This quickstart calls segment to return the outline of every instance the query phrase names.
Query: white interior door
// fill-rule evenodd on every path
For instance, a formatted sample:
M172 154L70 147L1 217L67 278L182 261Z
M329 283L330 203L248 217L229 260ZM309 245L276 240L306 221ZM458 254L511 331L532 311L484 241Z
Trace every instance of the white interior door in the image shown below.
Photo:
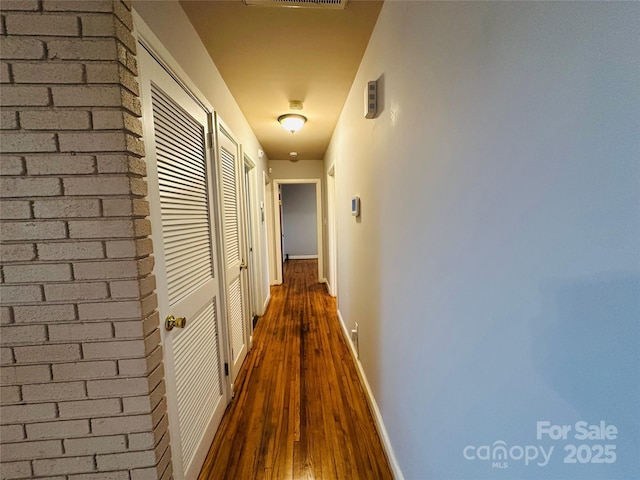
M206 143L209 115L144 49L140 48L140 73L148 170L149 191L159 310L160 315L174 476L177 480L197 478L229 399L224 373L224 358L221 339L220 302L220 285L218 273L214 213L212 202L215 194L210 155ZM165 319L170 316L187 319L183 328L165 329Z
M248 338L247 329L249 313L247 303L247 292L245 271L247 267L247 259L244 249L245 245L242 216L242 164L239 153L239 145L222 123L218 121L218 159L221 194L225 270L227 319L230 336L231 352L230 381L234 383L248 349Z
M247 257L246 262L249 268L244 270L245 278L245 283L247 286L248 323L246 327L249 337L249 348L252 348L253 334L253 318L257 314L256 295L256 283L257 264L255 260L255 253L257 246L255 239L255 230L252 195L254 194L252 186L252 177L255 164L245 155L243 155L243 187L244 193L243 198L244 210L243 208L244 227L246 242L245 250Z

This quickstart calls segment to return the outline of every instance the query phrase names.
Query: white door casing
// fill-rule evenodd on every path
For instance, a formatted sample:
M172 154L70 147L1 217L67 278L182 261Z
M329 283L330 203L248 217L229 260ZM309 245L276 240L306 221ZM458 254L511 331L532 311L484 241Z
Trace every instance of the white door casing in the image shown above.
M243 152L243 165L244 211L245 227L247 246L246 246L248 270L246 271L247 277L247 292L248 301L250 306L248 319L249 323L247 330L250 337L250 348L252 348L253 334L253 317L262 314L261 307L259 303L262 293L260 287L260 263L257 261L260 256L259 228L256 202L257 194L255 183L256 171L256 165L248 155Z
M324 273L324 261L322 209L322 198L321 179L273 179L274 228L275 232L274 237L276 242L280 242L275 250L275 284L283 284L283 252L281 247L282 231L282 215L280 205L280 188L282 184L315 184L316 196L316 214L317 232L318 254L318 282L325 282Z
M156 263L154 272L156 276L165 372L167 405L171 442L173 473L176 480L195 479L198 475L230 397L227 381L224 376L224 328L221 317L221 287L215 226L214 189L211 154L206 144L211 114L188 92L142 46L139 50L141 95L145 144L147 156L150 212ZM186 318L186 326L169 331L164 328L164 320L171 315Z
M273 183L267 174L263 172L265 207L265 218L267 233L267 252L269 280L269 285L275 285L277 282L276 269L275 262L277 261L276 248L276 244L279 245L279 240L275 239L275 225L276 219L274 212L274 194Z
M247 328L248 320L246 273L247 265L246 246L242 210L242 177L243 167L240 158L240 149L238 143L223 122L218 117L217 122L219 187L221 200L225 278L227 317L231 354L229 371L231 384L233 385L243 361L247 354L249 341Z
M337 276L337 240L336 217L336 191L335 164L328 169L327 182L327 221L328 257L328 263L329 271L327 277L327 282L329 289L329 294L336 298L338 293Z

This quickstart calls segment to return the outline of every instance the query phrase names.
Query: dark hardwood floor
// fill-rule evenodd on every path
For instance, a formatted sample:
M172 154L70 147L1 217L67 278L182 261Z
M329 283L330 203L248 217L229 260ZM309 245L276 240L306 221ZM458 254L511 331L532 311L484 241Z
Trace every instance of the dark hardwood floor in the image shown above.
M270 305L264 316L260 318L254 333L254 347L247 357L237 378L235 398L226 411L198 480L244 479L354 479L381 480L393 478L350 353L337 318L335 300L326 293L325 285L317 283L317 260L289 260L284 271L285 285L272 287Z

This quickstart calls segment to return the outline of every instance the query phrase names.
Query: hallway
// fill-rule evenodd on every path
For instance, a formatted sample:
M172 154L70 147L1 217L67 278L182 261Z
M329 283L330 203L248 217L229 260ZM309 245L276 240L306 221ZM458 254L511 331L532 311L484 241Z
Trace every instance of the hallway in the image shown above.
M290 260L284 266L284 285L272 287L270 306L255 328L253 351L248 354L237 380L235 400L228 407L203 467L199 480L212 479L359 479L376 480L391 479L392 475L352 359L337 318L335 300L326 293L325 285L317 283L317 260Z

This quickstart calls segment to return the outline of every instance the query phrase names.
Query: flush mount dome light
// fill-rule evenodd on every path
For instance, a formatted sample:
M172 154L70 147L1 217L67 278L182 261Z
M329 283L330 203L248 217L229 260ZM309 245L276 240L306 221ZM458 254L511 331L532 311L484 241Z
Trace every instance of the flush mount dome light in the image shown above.
M308 119L302 115L296 114L285 114L278 117L278 120L285 129L293 133L301 129Z

